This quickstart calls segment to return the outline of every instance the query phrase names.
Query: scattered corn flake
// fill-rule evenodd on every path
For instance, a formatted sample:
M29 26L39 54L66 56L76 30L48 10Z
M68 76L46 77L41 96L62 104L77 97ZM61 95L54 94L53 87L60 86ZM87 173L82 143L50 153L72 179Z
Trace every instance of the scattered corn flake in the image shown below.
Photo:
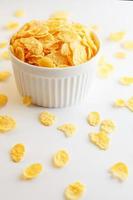
M109 171L113 177L114 177L122 181L125 181L123 180L127 179L128 175L128 169L127 165L122 162L117 162L119 163L114 164Z
M5 48L7 45L7 41L4 41L0 42L0 48Z
M98 75L102 78L107 78L111 73L112 75L112 73L114 70L114 68L112 64L110 64L106 63L98 67Z
M133 112L133 96L129 98L126 104L126 106L129 110Z
M54 166L59 168L63 167L67 164L68 164L70 157L69 159L69 155L68 152L65 150L59 150L53 157L53 162Z
M0 74L0 81L4 81L8 79L11 75L11 73L7 71L1 71Z
M119 83L123 85L129 85L133 84L133 77L128 76L124 76L120 78Z
M11 160L14 162L19 162L23 159L25 152L25 146L22 144L15 144L11 149L10 154Z
M100 122L100 114L97 112L90 112L88 116L87 120L89 124L89 125L94 126L98 125Z
M26 179L31 179L35 178L42 172L43 168L41 164L39 163L36 163L32 164L25 168L23 172L23 178Z
M8 116L4 115L0 115L0 132L3 133L9 131L11 131L14 127L15 129L16 124L15 120L12 118Z
M8 60L10 60L10 56L8 51L4 51L1 55L1 59Z
M14 14L14 16L19 18L20 17L24 17L25 15L25 14L24 10L20 9L18 10L16 10Z
M30 106L32 103L32 97L28 96L23 96L22 99L23 104L27 106Z
M115 42L119 41L123 39L125 35L125 32L121 31L122 32L115 32L110 34L109 36L109 40Z
M127 50L133 50L133 41L125 41L123 44L123 48Z
M115 57L119 59L123 59L126 58L126 53L124 52L116 52L114 55Z
M105 132L100 132L96 133L92 133L90 136L90 141L101 149L104 150L108 149L109 145L109 142L110 140L108 136Z
M58 127L57 129L61 131L65 134L65 136L69 137L73 136L76 132L77 128L74 124L69 123L65 123L67 124L64 124Z
M69 13L64 11L58 11L54 13L50 16L50 20L51 18L56 19L61 19L64 20L62 19L67 20L68 19Z
M84 194L86 189L85 185L80 182L81 181L77 181L73 183L72 183L66 187L68 188L65 189L65 194L64 192L66 200L79 200Z
M53 114L49 112L45 111L46 112L42 112L39 117L41 123L45 126L49 126L53 125L56 119L56 116Z
M115 103L114 101L114 106L117 107L125 107L126 105L126 103L124 99L116 99Z
M109 119L105 120L103 120L100 125L100 131L107 133L110 133L114 131L115 127L115 125L113 121Z
M15 22L11 21L13 22L8 22L6 25L6 29L9 30L13 30L19 27L19 23L14 21Z
M8 97L6 95L2 94L0 94L0 107L2 107L6 105L8 101Z

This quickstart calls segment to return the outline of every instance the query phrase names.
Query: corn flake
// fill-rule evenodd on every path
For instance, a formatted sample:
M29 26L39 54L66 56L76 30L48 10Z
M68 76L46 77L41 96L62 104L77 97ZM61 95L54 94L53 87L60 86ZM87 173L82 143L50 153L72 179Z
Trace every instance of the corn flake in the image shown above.
M112 75L112 73L114 70L114 68L112 64L105 63L105 64L98 67L98 75L102 78L107 78L111 73Z
M126 58L126 54L123 52L116 52L114 56L119 59L123 59Z
M100 132L96 133L92 133L90 136L90 141L101 149L104 150L108 149L109 145L109 142L110 140L108 136L105 132Z
M14 119L10 117L5 115L1 115L0 118L0 132L3 133L9 131L11 131L14 127L15 129L16 123Z
M111 120L104 120L101 122L100 129L101 131L106 133L110 133L114 131L115 127L115 125L113 121Z
M24 10L18 9L20 10L16 10L14 14L14 16L20 18L20 17L24 17L25 15L25 14Z
M8 101L8 97L6 95L0 94L0 107L2 107L6 105Z
M121 83L119 84L125 85L129 85L133 84L133 77L125 76L123 77L121 77L119 81Z
M49 17L52 18L57 19L61 19L64 20L62 19L67 20L68 19L69 13L63 11L59 11L54 13Z
M117 107L125 107L126 105L126 103L124 99L116 99L115 103L114 101L114 106Z
M10 22L6 24L6 29L9 30L13 30L17 28L18 28L19 24L20 23L13 21L15 22Z
M19 162L23 159L25 152L25 146L22 144L18 144L14 145L11 149L10 154L10 156L13 162Z
M8 79L11 75L11 73L7 71L1 71L0 74L0 81L4 81Z
M53 157L53 162L54 166L59 168L64 167L67 163L68 165L69 159L69 155L67 151L65 150L61 150L57 152Z
M65 136L69 137L73 136L76 132L77 128L74 124L68 123L66 124L64 124L58 127L57 129L61 131L65 134Z
M24 59L24 52L23 48L18 46L17 48L16 46L15 53L17 58L23 61L24 61L25 57ZM13 49L13 51L14 51L14 50Z
M79 181L72 183L69 185L68 186L65 190L65 196L66 200L78 200L79 199L84 195L85 191L86 188L84 184L83 184Z
M123 44L123 48L127 50L131 50L132 52L133 48L133 41L125 41Z
M22 101L24 105L28 106L32 104L32 98L29 96L23 96Z
M0 42L0 48L5 48L7 45L7 41L4 41Z
M35 178L42 172L43 168L41 164L39 163L35 163L25 168L23 172L23 178L26 179L30 179L28 180Z
M1 59L8 60L10 60L9 52L8 51L4 51L1 55Z
M122 181L125 181L123 180L127 179L128 175L128 167L126 166L127 165L121 162L117 162L119 163L114 164L109 171L113 177L114 177Z
M49 112L45 112L47 111L43 112L42 112L39 117L41 123L45 126L49 126L53 125L56 119L55 115Z
M45 67L51 67L49 68L54 67L56 66L53 61L52 59L47 56L41 58L37 61L38 65L38 66Z
M125 35L125 32L114 32L113 34L112 32L109 36L109 40L115 42L119 41L123 39Z
M129 98L126 104L126 106L129 110L133 112L133 97L132 97L130 98Z
M94 126L98 125L100 122L100 114L97 112L93 112L89 113L89 117L88 115L87 122L88 120L89 125Z

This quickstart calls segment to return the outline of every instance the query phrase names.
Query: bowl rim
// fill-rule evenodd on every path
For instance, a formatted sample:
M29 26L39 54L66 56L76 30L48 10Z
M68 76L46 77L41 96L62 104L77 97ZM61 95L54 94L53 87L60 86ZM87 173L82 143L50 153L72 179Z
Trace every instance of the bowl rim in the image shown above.
M99 52L101 48L101 44L100 40L97 36L96 33L93 32L95 35L99 43L99 47L97 53L89 60L88 60L85 62L81 64L73 66L65 67L55 67L57 68L51 67L46 67L34 65L30 64L19 59L13 54L10 47L11 46L10 43L8 48L10 56L15 60L23 65L24 65L31 69L35 69L35 68L39 70L45 71L45 70L49 71L47 70L52 71L65 71L63 70L67 71L73 69L71 70L75 69L79 69L85 65L94 61L99 54Z

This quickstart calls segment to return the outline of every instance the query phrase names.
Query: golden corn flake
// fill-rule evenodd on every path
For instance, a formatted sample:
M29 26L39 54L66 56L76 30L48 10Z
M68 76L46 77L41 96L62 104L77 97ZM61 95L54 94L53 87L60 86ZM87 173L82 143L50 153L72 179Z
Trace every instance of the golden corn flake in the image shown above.
M114 131L115 127L115 125L113 121L111 120L104 120L101 122L100 129L101 131L106 133L110 133Z
M79 181L72 183L70 185L69 184L65 190L65 196L66 200L78 200L83 197L84 194L86 189L85 185L83 184Z
M22 101L24 105L28 106L32 104L32 98L29 96L23 96Z
M129 110L133 112L133 97L132 97L130 98L129 98L126 104L126 106Z
M89 117L88 115L87 122L88 120L89 125L94 126L98 125L100 122L100 114L97 112L93 112L89 113Z
M58 127L57 129L61 131L65 134L65 136L69 137L73 136L76 132L77 128L74 124L68 123L66 124L64 124Z
M122 181L125 181L123 180L127 179L128 175L128 169L127 165L121 162L117 162L119 163L114 164L109 171L113 177L114 177Z
M112 32L109 36L109 40L115 42L119 41L123 39L125 35L125 32L114 32L113 34Z
M61 150L57 152L53 157L53 162L54 166L59 168L64 167L67 163L68 165L69 159L69 155L67 151L65 150Z
M4 51L1 55L1 59L8 60L10 60L9 52L8 51Z
M8 101L8 97L6 95L0 94L0 107L2 107L6 105Z
M16 123L14 119L10 117L5 115L1 115L0 118L0 132L3 133L9 131L11 131L14 127L15 129Z
M23 178L27 179L31 179L35 178L42 172L43 168L41 164L39 163L35 163L31 165L24 169L23 174Z
M7 71L1 71L0 74L0 81L4 81L8 79L11 75L11 73Z
M16 10L14 14L14 16L20 18L20 17L24 17L25 15L25 14L24 10L18 9L20 10Z
M115 103L114 101L114 106L117 107L125 107L126 105L126 103L124 99L116 99Z
M114 55L115 57L119 59L123 59L126 58L126 54L123 52L116 52Z
M4 41L0 42L0 48L5 48L7 45L7 41Z
M9 30L13 30L17 28L18 28L19 24L18 22L10 22L6 24L6 29Z
M133 50L133 41L125 41L123 44L123 48L127 50Z
M71 50L68 44L69 43L64 43L61 48L61 54L64 56L70 56L71 54Z
M125 76L123 77L121 77L119 81L122 85L129 85L133 84L133 77Z
M27 23L16 33L12 37L10 41L10 48L13 54L19 59L30 64L43 67L49 67L53 68L58 67L67 67L72 66L79 65L89 60L96 55L99 49L100 44L98 39L94 33L90 29L79 23L69 22L68 18L68 14L65 12L57 12L51 15L49 19L45 21L41 21L33 20Z
M112 64L110 64L106 63L98 67L98 75L102 78L107 78L111 73L112 75L112 73L114 70L114 68Z
M45 111L46 112L42 112L39 117L40 122L45 126L49 126L53 125L56 119L56 116L53 114L49 112Z
M56 66L52 59L50 57L46 56L44 57L43 57L39 59L38 60L37 64L38 62L38 66L45 67L52 67L52 68Z
M104 150L108 149L109 145L109 142L110 140L108 136L105 132L100 132L96 133L92 133L90 136L90 141L101 149Z
M10 155L12 161L15 162L19 162L23 159L25 152L25 146L22 144L17 144L15 145L11 148Z
M58 11L54 13L50 16L50 18L57 19L61 19L64 20L62 19L67 20L68 19L69 13L64 11Z

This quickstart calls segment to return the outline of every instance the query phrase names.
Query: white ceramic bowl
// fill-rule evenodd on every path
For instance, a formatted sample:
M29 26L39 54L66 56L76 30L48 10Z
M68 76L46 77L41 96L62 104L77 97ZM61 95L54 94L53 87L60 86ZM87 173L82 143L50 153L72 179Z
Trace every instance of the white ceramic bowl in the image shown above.
M66 68L53 68L33 66L18 59L10 52L12 64L16 82L17 87L19 91L22 96L31 96L32 98L32 103L40 106L52 108L60 107L64 107L74 105L83 101L87 99L89 92L90 87L94 78L96 67L96 61L97 55L87 62L78 66L74 66Z

